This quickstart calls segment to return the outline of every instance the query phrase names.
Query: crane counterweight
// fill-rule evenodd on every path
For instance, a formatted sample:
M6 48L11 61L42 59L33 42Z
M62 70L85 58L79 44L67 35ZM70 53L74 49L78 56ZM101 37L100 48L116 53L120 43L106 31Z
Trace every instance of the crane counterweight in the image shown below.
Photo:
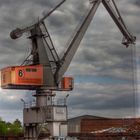
M14 30L10 33L10 37L13 39L16 39L21 37L22 35L21 29L19 28L18 28Z

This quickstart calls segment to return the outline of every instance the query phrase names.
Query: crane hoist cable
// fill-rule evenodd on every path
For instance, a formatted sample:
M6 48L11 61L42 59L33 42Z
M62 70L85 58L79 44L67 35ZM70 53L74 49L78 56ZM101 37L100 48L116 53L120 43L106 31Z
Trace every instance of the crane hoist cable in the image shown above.
M137 99L138 95L136 94L138 94L137 87L137 79L138 81L137 76L137 61L136 50L136 46L134 45L132 45L131 50L131 57L132 71L132 79L133 93L133 107L134 111L133 109L135 117L137 117L137 113L138 109Z

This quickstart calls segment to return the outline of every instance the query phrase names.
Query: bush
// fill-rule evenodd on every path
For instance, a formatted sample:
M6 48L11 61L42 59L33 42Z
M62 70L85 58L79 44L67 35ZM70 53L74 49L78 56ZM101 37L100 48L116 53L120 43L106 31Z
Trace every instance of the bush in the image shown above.
M23 129L20 121L17 119L12 123L3 121L0 117L0 135L5 135L3 136L10 135L16 136L22 133L23 131Z

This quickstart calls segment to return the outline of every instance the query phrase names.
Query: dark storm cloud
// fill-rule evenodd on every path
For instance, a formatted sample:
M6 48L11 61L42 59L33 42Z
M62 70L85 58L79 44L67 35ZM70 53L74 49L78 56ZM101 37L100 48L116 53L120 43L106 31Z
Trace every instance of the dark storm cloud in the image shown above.
M17 110L22 109L22 105L23 106L20 100L18 101L14 101L14 104L12 98L11 100L0 100L1 104L0 106L0 110L6 110L10 109L13 110Z
M94 19L89 28L82 42L70 67L68 72L71 75L81 75L79 74L88 75L98 75L102 76L106 75L120 79L124 79L129 80L132 78L131 63L130 65L131 57L131 48L124 48L121 44L121 37L118 30L112 20L102 6L97 12ZM10 40L9 35L10 31L18 27L25 27L34 23L38 20L38 17L42 17L42 13L46 13L53 7L61 0L23 0L25 1L17 0L0 0L0 55L1 57L0 62L0 66L13 65L17 64L21 64L26 52L30 50L30 41L27 42L26 37L28 36L24 36L17 40ZM130 85L120 85L116 86L110 85L109 87L105 85L99 85L96 83L91 84L93 85L86 86L87 83L85 82L78 87L76 86L74 91L69 100L70 106L72 106L74 111L81 110L85 111L89 109L90 111L95 110L102 110L102 115L110 109L114 109L121 110L120 115L121 117L124 108L128 111L130 111L129 108L133 108L132 84ZM59 51L64 49L63 47L67 41L71 36L79 22L80 23L88 8L88 1L82 0L69 0L60 8L56 11L45 21L48 28L50 32L55 45ZM136 9L134 5L130 6L132 1L126 0L121 1L116 1L120 10L123 15L128 26L135 35L136 32L139 36L139 26L140 22L138 9ZM10 98L10 92L5 95L1 95L2 100L0 103L1 109L3 108L7 110L11 108L12 109L20 109L22 103L19 102L20 98L24 98L26 100L31 100L31 94L29 93L18 96L14 92ZM134 0L133 3L139 5L139 1ZM110 115L115 112L110 111ZM129 113L126 112L122 115Z
M8 109L13 110L22 110L23 106L23 102L20 100L23 99L26 103L26 104L30 106L32 101L34 100L32 97L32 92L30 91L31 92L27 91L22 91L22 92L19 90L1 90L0 93L1 93L0 96L0 104L1 104L0 106L0 110L10 110Z
M19 5L19 6L23 4L23 3L29 2L33 2L40 5L45 6L43 5L51 6L56 2L54 0L48 1L50 0L24 0L24 2L23 1L15 0L0 0L1 6L5 5L6 6L10 5L11 6L15 5ZM60 0L57 0L58 3Z
M129 1L132 3L136 5L136 6L140 6L140 1L138 0L132 0L134 1Z
M118 96L114 95L114 97L110 99L109 95L107 99L107 96L106 98L102 95L102 97L94 97L94 92L93 94L93 98L86 96L82 96L77 98L77 100L75 99L76 102L71 101L70 105L74 108L84 109L97 110L105 110L112 109L110 110L114 109L118 110L120 109L133 108L135 107L134 102L134 96L133 94L129 94L123 95L123 94ZM103 97L105 98L103 99L102 99Z
M108 44L100 44L98 41L99 45L95 43L90 45L86 45L84 44L82 51L80 51L78 56L76 57L75 62L76 63L73 67L73 70L75 66L75 74L77 74L79 73L77 68L76 66L78 62L81 62L82 65L84 61L86 64L84 68L87 74L92 75L93 72L93 75L105 76L110 76L115 78L126 79L130 81L134 78L133 77L132 71L133 65L132 60L133 62L132 53L132 48L131 47L126 49L126 48L121 45L115 44L115 42L113 43L108 42ZM90 65L93 70L88 68L86 70L86 66ZM88 48L84 47L87 46L88 46Z
M25 0L24 3L22 1L16 0L9 0L7 1L1 1L1 11L2 11L0 16L1 20L0 25L1 34L0 32L1 42L1 47L4 47L4 51L5 50L9 51L9 48L11 51L20 52L21 52L21 48L20 50L17 43L16 45L16 41L11 41L11 39L9 37L9 32L18 27L20 28L24 27L29 26L34 23L37 22L38 18L38 17L42 17L42 13L46 13L53 7L58 3L60 2L60 0L54 1L50 1L40 0L42 1L36 0L37 1L29 0ZM47 28L53 28L52 33L54 30L55 34L58 34L58 32L56 33L55 29L58 30L62 27L64 27L61 29L62 35L63 36L67 36L65 35L69 32L65 32L65 30L70 24L72 25L75 21L75 17L74 19L75 14L77 8L73 8L72 9L65 5L65 11L64 11L61 9L55 12L52 16L48 21L49 27ZM23 46L23 42L20 44L22 49L28 46ZM67 17L64 15L69 14L69 16ZM77 6L77 2L75 2L75 6ZM71 12L75 12L74 13L74 14L70 14ZM82 6L82 10L83 8L85 6ZM69 17L73 17L73 19L71 18ZM66 25L66 26L63 25L67 24ZM14 46L13 48L11 47Z
M131 108L135 107L134 101L135 101L134 93L133 88L131 84L129 85L125 85L123 86L115 84L105 85L96 85L92 84L91 83L92 87L88 87L88 85L85 85L79 84L79 87L76 87L79 88L80 88L81 85L82 92L79 91L81 90L77 90L74 92L78 95L76 98L76 95L72 97L70 97L69 102L70 106L81 109L84 108L82 109L104 110L121 109Z

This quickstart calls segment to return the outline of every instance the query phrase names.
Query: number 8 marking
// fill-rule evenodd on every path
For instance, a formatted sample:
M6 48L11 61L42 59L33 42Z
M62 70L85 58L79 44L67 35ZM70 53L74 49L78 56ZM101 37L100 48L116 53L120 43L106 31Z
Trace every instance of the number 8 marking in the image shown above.
M22 77L23 75L23 71L21 70L20 69L18 75L19 73L19 77Z

